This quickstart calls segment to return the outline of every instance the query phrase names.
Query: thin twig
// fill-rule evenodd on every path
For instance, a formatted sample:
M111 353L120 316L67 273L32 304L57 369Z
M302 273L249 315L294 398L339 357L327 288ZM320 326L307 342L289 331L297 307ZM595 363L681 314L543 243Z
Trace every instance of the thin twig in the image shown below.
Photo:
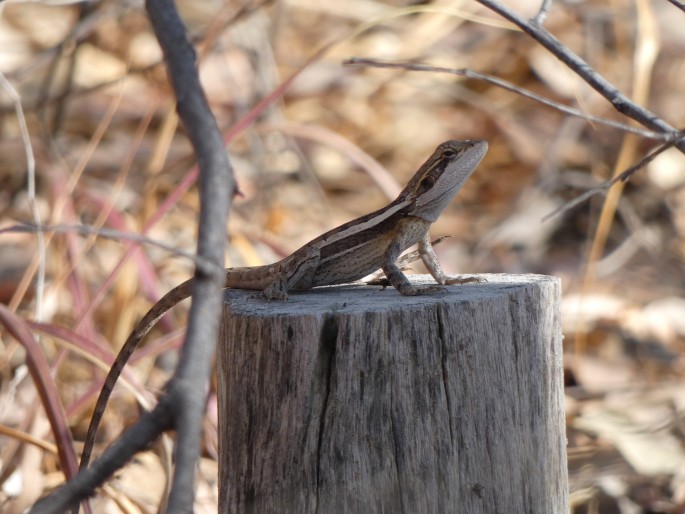
M546 19L552 4L552 0L543 0L540 8L538 12L532 21L537 25L543 25Z
M605 192L618 182L627 182L634 173L648 164L661 153L677 144L677 141L672 141L659 146L648 154L635 164L631 166L613 178L604 182L599 185L592 188L544 216L541 221L544 222L558 215L561 215L577 206L593 196Z
M101 228L85 225L64 224L44 225L39 226L31 224L17 224L0 229L0 234L7 233L77 233L81 235L93 235L107 239L119 241L124 240L140 244L144 244L157 247L184 258L191 260L197 268L207 272L211 269L210 263L197 254L183 250L169 244L137 233L125 232L107 228Z
M484 81L548 106L570 115L581 118L594 123L601 124L615 128L647 138L667 142L676 141L684 135L678 131L658 132L643 129L598 116L588 114L579 110L549 99L494 76L482 73L466 68L457 69L407 62L391 62L372 59L353 57L342 62L346 65L362 65L383 68L397 68L409 70L450 74Z
M0 73L0 84L10 98L13 103L25 150L27 169L27 197L31 214L36 227L40 227L42 223L36 202L36 179L35 158L26 121L21 103L21 98L4 74ZM35 289L35 319L41 322L43 315L43 296L45 285L45 256L46 246L42 231L38 230L36 234L38 267Z
M516 25L565 64L589 85L609 101L616 110L645 126L657 132L676 133L676 129L652 112L634 103L580 57L573 52L543 27L531 22L495 0L476 0L482 5L492 10ZM679 140L675 146L685 154L685 141L678 138Z
M682 2L678 0L666 0L668 1L675 6L685 12L685 3Z

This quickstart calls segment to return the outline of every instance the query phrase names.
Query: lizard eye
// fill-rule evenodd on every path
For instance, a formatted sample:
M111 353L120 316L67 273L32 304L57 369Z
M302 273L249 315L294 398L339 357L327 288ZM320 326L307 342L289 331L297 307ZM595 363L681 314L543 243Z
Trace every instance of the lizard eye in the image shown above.
M429 175L422 179L420 183L420 189L424 191L429 189L433 187L435 183L435 178Z
M442 156L443 158L450 159L456 157L457 153L455 150L449 149L447 149L443 151Z

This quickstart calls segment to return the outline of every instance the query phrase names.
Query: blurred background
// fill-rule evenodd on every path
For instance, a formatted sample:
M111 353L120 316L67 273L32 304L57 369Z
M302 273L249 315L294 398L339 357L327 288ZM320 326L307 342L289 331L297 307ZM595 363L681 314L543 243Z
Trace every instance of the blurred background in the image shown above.
M491 150L449 210L433 225L432 236L453 236L435 247L446 272L542 273L561 277L571 501L574 513L677 513L685 510L685 387L682 382L685 333L685 156L671 148L633 176L624 189L596 197L543 223L543 216L642 159L659 141L568 115L485 82L444 74L342 65L350 57L432 64L490 74L547 98L611 120L630 123L535 41L474 1L349 0L345 2L232 0L196 2L184 0L178 4L197 50L202 83L225 138L240 190L228 223L227 266L273 263L329 228L386 205L441 141L486 138ZM117 351L139 317L166 291L191 275L192 261L151 243L134 250L130 239L145 236L185 252L194 252L198 204L192 151L178 120L157 43L139 2L62 2L0 3L0 230L37 220L50 225L82 225L117 232L108 237L65 231L45 233L42 244L34 233L0 232L0 301L30 325L50 362L78 452L103 378L103 356ZM677 128L685 125L685 12L665 0L566 1L553 2L544 26L630 98ZM0 509L17 514L63 479L43 404L27 371L25 349L4 331L0 343ZM167 316L134 359L125 387L116 388L97 444L104 448L154 397L172 372L184 325L184 307ZM155 512L164 488L164 452L155 447L128 466L94 500L97 512ZM208 405L196 511L216 511L216 412L214 392ZM540 1L510 0L504 3L525 17L536 16Z

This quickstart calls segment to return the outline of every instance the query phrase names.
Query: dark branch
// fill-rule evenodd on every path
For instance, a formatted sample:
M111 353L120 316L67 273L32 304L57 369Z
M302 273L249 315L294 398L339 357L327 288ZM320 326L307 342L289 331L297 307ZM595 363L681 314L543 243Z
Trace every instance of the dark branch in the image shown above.
M616 110L655 131L672 133L678 131L665 121L650 111L634 103L597 72L584 60L564 45L550 33L541 26L531 22L505 6L494 0L476 0L516 25L554 55L571 69L589 85L610 102ZM685 141L679 141L675 146L685 153Z
M605 118L588 114L569 106L549 99L494 76L477 72L468 68L456 69L414 63L378 61L374 59L358 58L351 58L342 62L347 65L363 65L384 68L399 68L414 71L421 71L452 74L483 81L533 100L570 115L581 118L591 122L608 126L648 138L668 142L675 141L682 137L682 132L674 132L650 131Z
M652 161L659 155L676 144L676 142L670 142L659 146L650 152L639 161L611 179L604 182L586 191L577 197L565 203L556 209L544 216L541 221L544 222L558 215L562 215L577 206L581 204L593 196L605 192L618 182L627 182L634 173L641 169Z
M669 2L678 8L685 12L685 4L682 2L678 0L668 0Z
M235 185L222 137L201 88L196 66L196 54L187 39L185 29L171 0L148 0L146 5L153 28L163 50L170 80L177 98L177 109L196 154L200 171L200 193L201 201L198 243L198 255L206 265L196 269L188 328L179 366L155 409L145 415L106 450L98 460L57 491L36 504L30 512L43 514L62 512L87 497L114 472L119 469L137 452L146 447L166 430L175 428L177 432L176 461L168 512L191 512L194 498L194 472L200 446L201 423L218 326L221 301L226 220Z

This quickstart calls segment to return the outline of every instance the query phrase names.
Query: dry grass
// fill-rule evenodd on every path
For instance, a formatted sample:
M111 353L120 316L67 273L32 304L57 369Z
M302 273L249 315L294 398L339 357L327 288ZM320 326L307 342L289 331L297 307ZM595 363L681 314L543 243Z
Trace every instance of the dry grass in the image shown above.
M681 354L684 348L685 158L675 150L668 151L604 204L600 197L542 225L539 220L555 207L638 160L654 142L568 116L483 82L438 74L341 66L341 60L354 56L421 62L488 73L593 114L624 121L608 104L527 37L472 2L438 2L417 6L354 0L343 3L293 0L242 7L232 2L179 2L200 54L203 83L226 140L243 196L237 200L228 228L231 238L226 265L253 265L276 260L324 230L383 205L437 144L447 139L488 138L491 151L454 206L434 226L433 235L455 235L437 249L449 272L535 272L561 276L564 289L564 326L568 356L567 394L573 512L628 512L626 505L636 505L640 512L680 512L685 504L682 410L685 399ZM16 3L0 5L0 70L19 95L35 160L35 195L27 186L26 144L10 96L0 94L0 229L39 219L48 224L82 224L146 236L192 253L198 199L192 183L193 156L175 115L158 48L142 11L114 1L91 6ZM42 253L35 233L0 233L0 301L18 316L9 319L21 334L3 331L0 349L0 502L3 512L18 513L64 479L44 406L64 415L72 431L77 453L106 364L145 309L169 288L190 276L192 261L153 244L134 249L125 236L113 239L67 232L45 233ZM545 26L623 91L677 127L685 126L684 14L666 2L616 2L555 3ZM180 308L164 320L135 360L108 411L99 442L105 446L151 401L169 376L183 324ZM164 488L165 450L154 447L112 481L93 504L97 512L154 512ZM216 422L214 396L209 402L197 511L216 509ZM26 362L47 380L44 394L26 371ZM533 15L539 2L514 2L525 15ZM26 354L27 339L37 340L41 356Z

